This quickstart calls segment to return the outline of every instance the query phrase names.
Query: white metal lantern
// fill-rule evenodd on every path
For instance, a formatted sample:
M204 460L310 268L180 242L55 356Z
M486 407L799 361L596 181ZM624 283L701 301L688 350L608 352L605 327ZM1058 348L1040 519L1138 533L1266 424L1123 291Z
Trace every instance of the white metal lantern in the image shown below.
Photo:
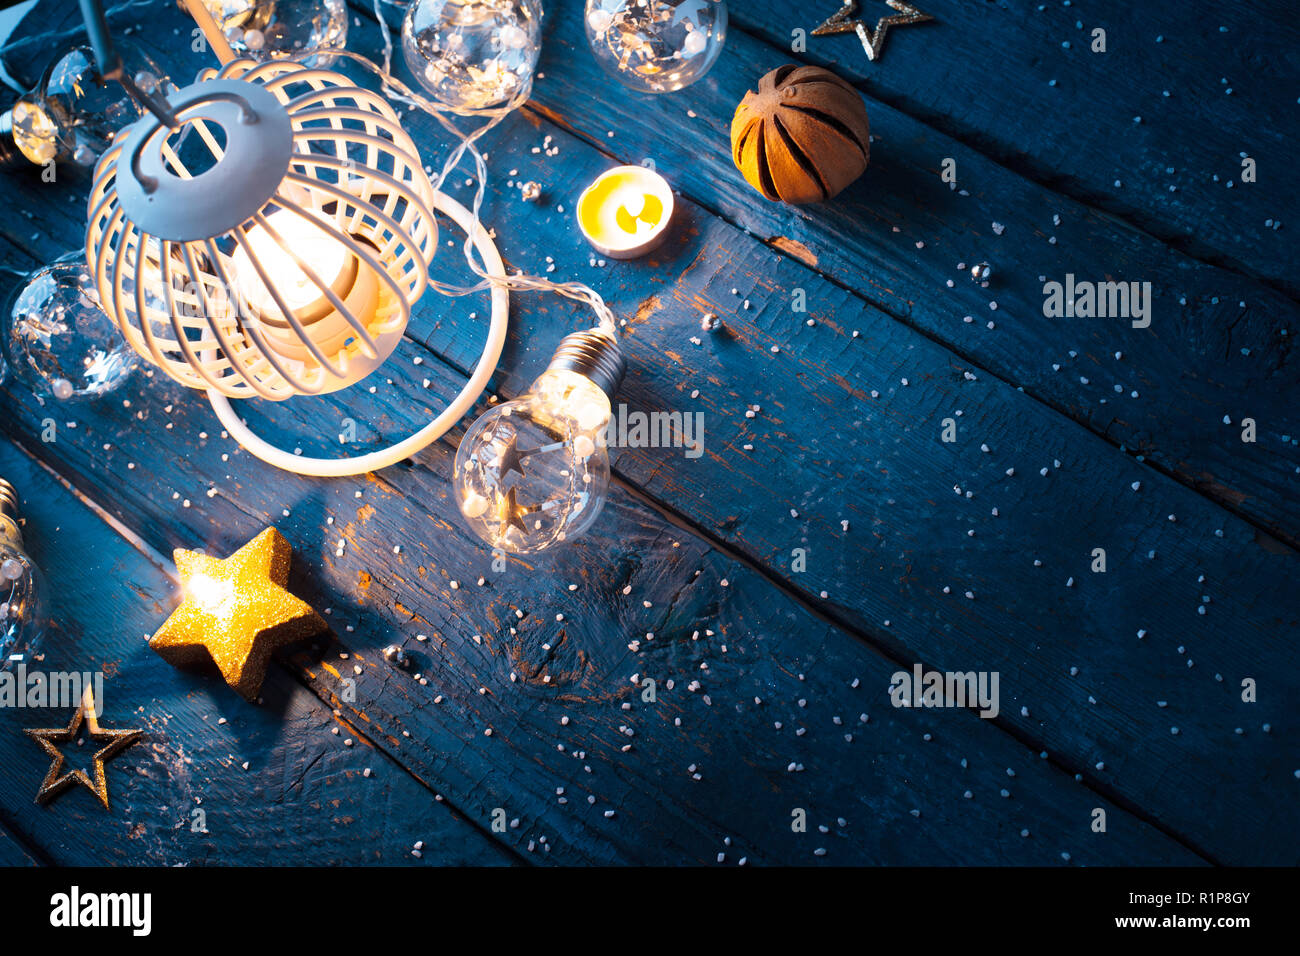
M149 112L117 136L97 165L89 203L86 253L102 306L137 352L182 384L204 390L227 432L254 455L280 468L317 476L355 475L402 461L441 436L470 409L487 384L504 347L509 305L504 263L489 233L468 209L432 187L413 142L386 99L335 72L284 60L263 63L237 58L200 0L183 0L223 65L201 72L194 83L163 99L142 92L124 72L112 46L99 0L80 0L102 70L140 98ZM437 246L436 211L445 214L465 231L491 286L491 318L482 355L461 392L420 430L380 450L345 458L312 458L289 453L255 435L231 407L228 398L285 399L295 395L325 394L356 383L381 365L401 341L414 303L429 285L428 268Z
M286 61L263 63L241 58L200 74L196 82L168 98L178 124L173 130L149 113L123 132L98 163L90 198L86 253L104 307L136 351L181 383L236 398L259 396L269 399L330 392L357 382L388 358L407 326L411 306L424 291L437 239L433 188L421 165L418 152L388 101L337 73Z

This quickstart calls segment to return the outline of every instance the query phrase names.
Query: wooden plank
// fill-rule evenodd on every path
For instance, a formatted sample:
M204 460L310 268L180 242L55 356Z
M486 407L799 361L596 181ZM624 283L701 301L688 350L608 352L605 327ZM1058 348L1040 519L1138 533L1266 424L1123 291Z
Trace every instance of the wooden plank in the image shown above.
M999 377L1296 547L1300 542L1300 375L1290 342L1300 324L1300 307L1288 296L1232 271L1205 264L1097 209L1040 186L870 94L867 99L874 141L870 168L861 180L831 203L802 209L766 202L744 181L730 159L728 129L734 107L762 74L792 59L790 53L733 30L725 53L707 79L672 96L626 94L596 66L580 31L554 28L547 35L534 101L549 117L619 160L639 163L648 156L683 194L954 351L968 366ZM1151 326L1138 330L1123 318L1044 318L1044 280L1064 282L1068 273L1082 280L1151 282L1153 297ZM570 209L582 184L548 162L529 173ZM760 283L741 282L741 296L782 313L790 337L803 318ZM904 42L921 43L929 25L890 34L894 48L874 75L889 76L909 58ZM809 292L808 309L826 327L845 298ZM996 273L987 290L972 283L958 263L991 262ZM1258 423L1258 442L1242 443L1240 421L1248 416ZM939 178L946 157L956 162L958 192ZM723 297L709 305L725 318L737 312L738 299ZM946 74L921 57L917 73L947 84ZM578 0L562 0L560 22L576 21ZM1221 210L1209 217L1238 229L1239 221ZM1013 10L988 10L990 18L1014 18ZM965 17L985 17L983 8L966 6ZM998 83L996 90L1021 90L1018 83ZM985 57L973 61L983 78Z
M790 59L790 54L734 30L725 55L707 80L675 96L608 95L613 82L596 66L579 32L549 29L534 101L552 118L619 158L636 162L651 156L678 189L954 350L965 361L997 375L1293 545L1300 546L1300 496L1292 493L1300 465L1300 378L1288 344L1300 314L1295 301L1255 281L1196 261L1143 233L1118 226L1112 216L1039 187L884 103L868 98L876 146L869 175L830 205L797 211L760 201L731 164L726 136L731 110L759 74ZM1062 281L1067 272L1094 280L1150 281L1156 296L1151 329L1133 329L1119 319L1044 319L1042 279ZM75 7L30 16L28 28L75 30ZM997 272L990 289L977 288L955 265L991 260ZM44 67L44 47L19 45L13 69L33 73ZM951 192L938 176L944 157L955 159L965 196ZM364 18L354 24L352 47L376 55L377 44ZM1238 442L1244 417L1256 421L1258 441ZM575 0L569 6L549 23L577 20ZM155 51L164 62L176 63L176 44ZM202 59L193 56L173 75L187 77ZM540 180L549 186L554 170L543 167ZM13 174L37 183L30 169ZM369 6L362 2L355 13L368 18Z
M22 844L6 829L0 828L0 867L26 867L39 866L40 864Z
M738 409L733 409L731 413L735 419L741 419L738 413ZM466 350L466 347L463 342L461 345L461 350L462 352ZM375 422L375 419L372 417L369 417L366 419L372 422ZM581 178L577 176L574 178L581 182ZM449 351L449 354L454 354ZM381 421L377 423L382 423L382 419ZM583 160L586 161L588 160ZM241 500L242 502L242 497Z
M562 159L533 155L548 127L490 143L526 179L566 183L537 208L497 193L502 242L517 264L534 268L545 251L561 275L595 276L618 314L634 317L628 347L633 367L622 394L632 411L701 410L707 423L706 454L697 462L665 449L620 449L615 460L619 473L668 508L780 576L846 626L906 659L948 662L956 671L975 653L983 669L1031 673L1022 703L1030 713L1005 715L1015 731L1061 755L1070 768L1113 788L1226 860L1296 859L1296 840L1276 842L1270 821L1280 814L1300 834L1298 811L1281 782L1294 775L1289 745L1275 739L1283 713L1257 714L1226 689L1259 672L1280 680L1274 709L1296 689L1281 634L1295 631L1298 610L1290 595L1295 560L1283 547L988 376L980 367L901 328L847 293L811 278L806 269L727 228L698 207L687 207L684 234L650 264L615 264L593 273L568 215L559 211L606 161L551 132ZM544 299L533 307L526 297L515 319L519 355L539 351L519 369L508 355L502 392L517 394L539 370L556 323ZM467 369L477 331L452 309L422 341ZM693 347L700 313L727 315L728 333ZM805 289L817 325L809 328L785 309L793 289ZM790 553L800 546L816 557L812 574L792 571ZM1096 546L1111 555L1107 578L1088 570ZM951 415L960 428L956 445L941 443L942 420ZM420 143L436 136L422 116L406 119ZM1213 811L1230 791L1236 827ZM898 582L894 588L863 588L867 572ZM1107 663L1079 686L1083 657ZM1222 776L1229 765L1250 767L1247 780ZM528 233L549 237L546 250L531 248ZM1139 639L1158 620L1163 637ZM764 410L750 420L742 412L753 404ZM1200 806L1189 805L1188 793L1204 793ZM1204 595L1215 603L1198 614Z
M1296 124L1296 101L1290 86L1300 34L1292 3L1280 0L1251 4L1248 11L1203 0L1160 7L1109 0L1086 4L973 4L957 0L934 0L920 6L938 22L891 30L881 62L869 63L855 35L808 39L806 54L791 54L793 28L816 28L836 3L793 4L783 0L748 0L733 6L731 42L744 32L756 34L789 57L830 66L874 96L973 146L1014 171L1120 217L1205 261L1220 262L1298 294L1292 241L1286 235L1296 207L1286 179ZM1242 154L1257 160L1258 183L1242 182ZM863 0L863 17L871 19L889 12L879 0ZM1106 30L1106 52L1092 53L1095 28ZM732 63L744 63L731 48Z
M248 705L210 677L176 671L148 650L142 642L174 602L175 582L12 443L0 439L0 473L22 493L26 544L48 580L53 626L28 668L50 671L103 671L105 727L143 727L145 738L106 764L112 810L106 812L89 792L76 787L42 808L32 802L50 759L20 732L23 727L66 726L71 710L0 708L0 814L22 837L60 865L299 864L424 863L495 865L513 862L511 854L445 804L371 743L347 718L337 718L307 689L279 668L268 675L261 706ZM422 861L410 853L417 840L426 844ZM0 862L6 862L5 840L0 840Z
M124 407L106 402L38 450L155 547L207 545L224 552L271 520L300 546L296 591L330 613L338 641L322 655L295 655L291 662L320 696L420 777L485 824L498 806L521 823L503 837L510 846L559 862L705 863L724 853L728 862L882 863L935 861L1059 863L1064 851L1077 863L1196 862L1194 855L967 711L907 712L885 706L893 663L774 590L765 579L616 489L598 533L540 565L513 562L502 574L458 522L444 479L452 449L440 444L420 457L425 466L325 483L281 475L253 460L213 428L208 410L184 390L156 381ZM377 427L405 416L423 375L438 375L429 400L446 398L453 379L407 341L393 365L394 388L271 409L286 430L348 414ZM1115 841L1088 841L1087 820L1093 806L1107 808ZM396 670L378 651L396 640L415 660L412 671ZM646 704L630 680L637 673L659 678L658 703ZM795 807L829 833L794 834L789 824ZM41 412L23 407L13 426L26 435ZM356 679L356 702L343 701L343 678ZM196 677L194 692L224 693ZM1006 798L1007 767L1017 774ZM1025 827L1034 839L1012 838Z

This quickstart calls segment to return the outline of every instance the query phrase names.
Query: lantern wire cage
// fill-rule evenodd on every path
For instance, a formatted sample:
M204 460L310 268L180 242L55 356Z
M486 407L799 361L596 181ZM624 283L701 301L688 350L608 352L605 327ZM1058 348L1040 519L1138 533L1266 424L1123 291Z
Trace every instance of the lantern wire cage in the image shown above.
M429 262L437 239L433 191L414 146L389 105L374 92L339 83L340 75L287 61L261 63L240 59L201 74L194 93L177 98L175 131L150 116L101 158L91 192L87 255L103 305L121 326L130 344L179 382L237 398L254 396L277 400L297 394L321 394L353 383L388 357L409 320L411 306L427 287ZM259 175L248 166L282 156L287 169L269 197L259 197L246 181ZM331 252L344 267L325 277L308 250ZM205 168L196 175L181 155L182 140ZM290 289L273 267L299 275ZM125 164L134 178L124 183L119 171ZM233 79L254 88L235 92Z
M164 99L141 90L124 74L109 38L100 0L79 0L103 74L122 83L148 112L120 134L98 163L90 196L86 254L103 307L135 350L178 382L204 391L227 432L254 455L282 469L321 477L358 474L402 461L441 436L469 410L488 384L505 345L510 289L552 291L592 307L602 331L616 339L614 317L600 295L586 285L506 272L501 256L480 217L488 176L477 140L527 98L531 82L501 108L467 111L435 104L402 84L390 71L391 38L380 20L385 47L383 67L347 50L333 52L376 73L388 98L429 112L459 143L432 181L390 101L339 73L286 60L237 59L202 0L182 0L222 64ZM490 290L491 316L482 354L461 392L419 431L378 451L334 460L292 454L256 436L233 410L229 398L281 399L334 392L359 381L388 359L405 332L413 305L429 286L447 297ZM438 238L435 213L443 213L465 232L465 259L479 282L460 287L428 277ZM467 154L473 160L478 184L469 210L440 189ZM448 115L482 117L484 124L467 134L457 128Z

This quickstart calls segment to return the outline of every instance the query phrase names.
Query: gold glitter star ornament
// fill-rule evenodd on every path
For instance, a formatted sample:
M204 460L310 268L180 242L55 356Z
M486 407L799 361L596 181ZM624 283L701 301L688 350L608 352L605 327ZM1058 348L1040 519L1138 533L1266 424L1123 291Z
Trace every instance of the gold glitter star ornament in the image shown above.
M856 33L870 61L880 60L886 34L890 26L900 26L930 21L934 19L904 0L886 0L887 5L899 13L892 16L878 18L874 32L869 30L863 20L853 18L858 11L858 0L842 0L842 7L838 12L812 31L812 36L826 36L852 32Z
M308 604L286 591L292 549L286 539L271 526L223 561L199 552L177 549L174 558L186 597L150 640L150 646L174 666L193 666L212 660L228 684L248 701L257 698L273 649L326 630L325 622Z
M110 807L104 766L106 761L135 742L142 734L142 730L107 730L100 727L92 689L88 686L70 724L65 728L41 729L25 729L24 733L39 743L42 748L53 760L35 798L38 804L45 804L74 784L79 783L91 791L106 809ZM74 742L81 731L83 720L86 726L86 734L92 741L104 744L92 757L94 781L81 769L63 773L65 759L57 744Z

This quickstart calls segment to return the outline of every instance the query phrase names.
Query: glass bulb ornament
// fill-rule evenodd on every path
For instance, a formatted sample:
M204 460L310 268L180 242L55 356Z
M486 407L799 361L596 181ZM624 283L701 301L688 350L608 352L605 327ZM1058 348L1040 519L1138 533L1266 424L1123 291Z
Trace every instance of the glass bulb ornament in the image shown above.
M15 377L37 396L62 400L97 397L112 391L127 378L138 362L135 352L103 309L82 253L75 251L31 273L17 291L0 319L0 347Z
M455 109L476 110L499 106L515 98L529 83L540 55L542 8L540 0L411 0L402 25L402 46L405 63L420 84L439 102Z
M345 48L348 26L346 0L202 0L236 54L260 61L289 58L317 67L330 66L337 58L329 51ZM176 1L184 9L183 0Z
M597 328L566 336L548 367L523 396L492 408L470 426L460 443L454 462L453 484L458 505L469 527L492 548L519 554L539 552L578 536L596 520L606 498L610 474L606 432L611 415L611 400L627 367L616 338Z
M94 54L90 46L78 46L68 51L51 63L34 89L20 99L5 116L5 123L23 155L34 164L45 165L51 162L71 162L90 167L112 142L116 133L141 115L140 108L117 82L104 80L95 62ZM166 93L173 88L165 75L149 56L133 45L121 42L118 47L124 65L142 91Z
M699 80L712 68L723 48L728 18L725 0L586 0L584 21L587 35L597 62L626 86L641 92L661 93L679 90Z
M41 572L25 551L21 530L17 492L6 480L0 478L0 670L9 667L11 655L29 655L34 652L45 627L44 582Z

